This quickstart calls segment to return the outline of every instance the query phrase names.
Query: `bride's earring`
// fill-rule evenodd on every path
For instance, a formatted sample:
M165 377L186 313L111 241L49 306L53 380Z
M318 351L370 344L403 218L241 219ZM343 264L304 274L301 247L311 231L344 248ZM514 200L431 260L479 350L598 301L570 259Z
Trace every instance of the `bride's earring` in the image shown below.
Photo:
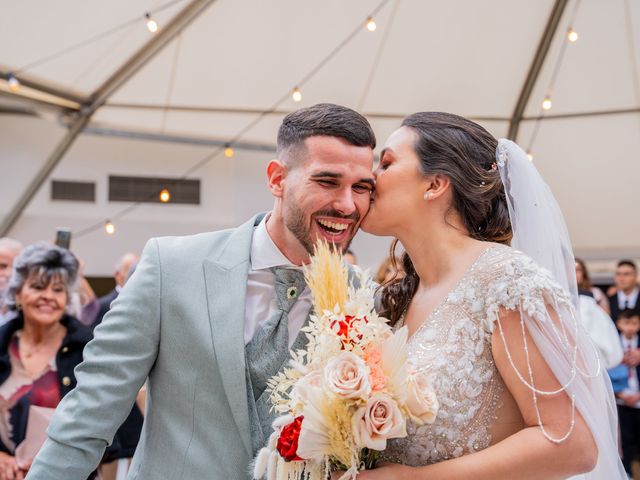
M429 201L431 200L433 193L429 191L424 194L424 200Z

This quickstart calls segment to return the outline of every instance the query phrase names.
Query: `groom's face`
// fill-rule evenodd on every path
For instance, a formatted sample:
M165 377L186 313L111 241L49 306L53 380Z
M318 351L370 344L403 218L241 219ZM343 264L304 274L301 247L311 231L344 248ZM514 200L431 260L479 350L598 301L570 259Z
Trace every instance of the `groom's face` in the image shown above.
M303 146L297 148L291 153L294 158L286 159L286 174L282 199L282 210L285 226L292 235L309 253L313 253L313 246L319 238L334 244L343 251L347 249L361 222L369 210L370 197L374 187L374 179L372 174L373 152L371 148L355 146L340 138L324 136L314 136L306 139Z

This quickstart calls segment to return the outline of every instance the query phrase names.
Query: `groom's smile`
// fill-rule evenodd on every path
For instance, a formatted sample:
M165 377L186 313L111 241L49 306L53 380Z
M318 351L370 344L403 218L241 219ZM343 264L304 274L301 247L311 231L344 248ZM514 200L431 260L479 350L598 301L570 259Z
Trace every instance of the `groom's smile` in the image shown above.
M316 223L320 234L324 239L330 243L340 244L351 239L355 233L354 228L355 225L359 224L360 216L354 212L351 219L337 216L323 216L318 215L314 216L315 223Z

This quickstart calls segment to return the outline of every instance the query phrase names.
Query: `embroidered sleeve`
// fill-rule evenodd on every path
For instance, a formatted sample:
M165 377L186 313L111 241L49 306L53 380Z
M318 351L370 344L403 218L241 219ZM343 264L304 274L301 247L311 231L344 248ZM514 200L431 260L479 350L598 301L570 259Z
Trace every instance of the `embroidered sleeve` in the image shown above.
M488 282L485 305L486 309L486 329L492 333L501 308L509 310L519 310L539 322L544 322L548 317L547 307L556 309L561 306L572 308L568 293L555 281L547 270L539 266L530 258L519 252L513 251L509 258L496 266Z

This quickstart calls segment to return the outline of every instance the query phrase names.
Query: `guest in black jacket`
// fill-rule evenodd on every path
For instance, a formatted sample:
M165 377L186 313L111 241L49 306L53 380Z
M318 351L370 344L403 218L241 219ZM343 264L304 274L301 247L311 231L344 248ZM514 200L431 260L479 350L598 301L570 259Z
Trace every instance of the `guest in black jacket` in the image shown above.
M637 277L638 271L635 263L631 260L621 260L617 266L614 279L616 289L616 293L609 297L609 301L611 309L611 316L614 321L617 320L620 311L625 310L631 310L640 316L640 289L637 283Z
M36 411L45 412L56 407L62 398L77 385L73 370L82 360L83 347L92 339L92 331L67 313L69 295L77 278L78 262L69 251L50 244L36 244L28 247L15 260L7 292L6 305L17 312L16 317L0 328L0 479L21 479L29 466L31 458L19 458L20 464L16 459L16 448L25 440L30 417ZM117 433L113 448L118 449Z
M100 306L95 322L95 326L101 323L105 314L110 310L110 305L117 296L129 277L131 268L137 263L139 259L138 255L131 253L127 253L121 258L116 265L114 276L115 283L116 283L115 287L112 291L98 299Z

